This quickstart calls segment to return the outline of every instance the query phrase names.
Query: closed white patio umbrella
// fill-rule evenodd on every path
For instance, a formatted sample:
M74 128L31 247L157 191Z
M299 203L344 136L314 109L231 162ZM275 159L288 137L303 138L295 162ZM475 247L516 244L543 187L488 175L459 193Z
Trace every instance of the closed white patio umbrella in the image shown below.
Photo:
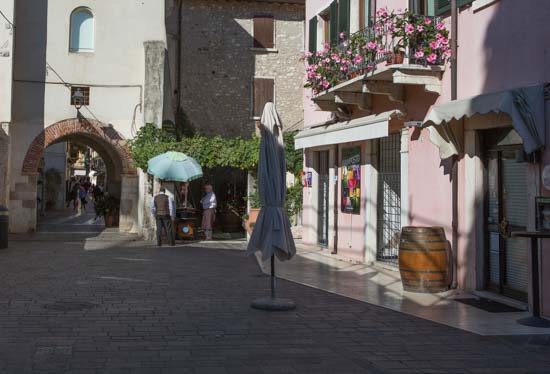
M273 103L266 103L261 119L261 140L258 170L258 187L261 205L262 207L254 227L246 253L247 257L260 250L264 261L271 259L271 296L259 299L252 303L253 308L268 310L287 310L294 309L295 305L291 300L278 298L275 295L275 255L280 261L290 260L296 253L295 243L292 235L290 222L285 208L286 192L286 165L281 122Z

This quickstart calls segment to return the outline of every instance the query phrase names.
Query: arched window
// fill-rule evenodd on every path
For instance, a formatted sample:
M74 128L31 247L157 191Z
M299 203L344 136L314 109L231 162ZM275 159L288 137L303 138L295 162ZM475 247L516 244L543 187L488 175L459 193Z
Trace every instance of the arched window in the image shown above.
M94 50L94 17L91 11L86 8L77 8L71 13L70 34L70 52L89 52Z

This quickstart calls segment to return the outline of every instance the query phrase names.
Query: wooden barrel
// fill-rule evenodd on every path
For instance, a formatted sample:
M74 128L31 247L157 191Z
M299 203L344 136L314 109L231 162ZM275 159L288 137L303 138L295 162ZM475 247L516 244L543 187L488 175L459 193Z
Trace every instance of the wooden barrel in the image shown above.
M403 227L401 233L399 252L399 267L404 290L408 291L426 293L434 293L448 290L448 246L444 231L442 227Z

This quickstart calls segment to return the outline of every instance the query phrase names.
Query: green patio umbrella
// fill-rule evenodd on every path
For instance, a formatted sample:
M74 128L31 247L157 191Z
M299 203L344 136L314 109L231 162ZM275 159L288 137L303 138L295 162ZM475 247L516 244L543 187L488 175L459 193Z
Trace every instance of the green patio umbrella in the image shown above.
M180 152L169 151L153 158L148 161L148 173L153 175L158 178L167 181L188 182L202 177L203 175L202 169L196 160Z

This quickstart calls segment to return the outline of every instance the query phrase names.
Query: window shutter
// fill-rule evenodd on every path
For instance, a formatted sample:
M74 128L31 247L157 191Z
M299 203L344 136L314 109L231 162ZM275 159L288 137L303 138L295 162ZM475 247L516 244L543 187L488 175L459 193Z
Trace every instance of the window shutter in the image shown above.
M435 12L437 16L442 15L442 14L451 10L451 0L436 0L436 10ZM460 7L467 5L473 2L475 0L457 0L457 6Z
M274 80L266 78L254 78L254 102L253 117L261 117L264 107L267 102L274 102Z
M450 11L451 7L451 0L436 0L436 15L441 15L446 12Z
M331 3L330 8L329 34L330 44L335 46L338 42L338 2L335 0Z
M317 49L317 16L316 16L309 20L309 50L311 53L315 53Z
M274 20L272 16L257 16L253 18L253 24L254 42L253 46L257 48L274 48Z
M340 0L338 10L338 33L344 32L348 36L350 32L350 0Z

